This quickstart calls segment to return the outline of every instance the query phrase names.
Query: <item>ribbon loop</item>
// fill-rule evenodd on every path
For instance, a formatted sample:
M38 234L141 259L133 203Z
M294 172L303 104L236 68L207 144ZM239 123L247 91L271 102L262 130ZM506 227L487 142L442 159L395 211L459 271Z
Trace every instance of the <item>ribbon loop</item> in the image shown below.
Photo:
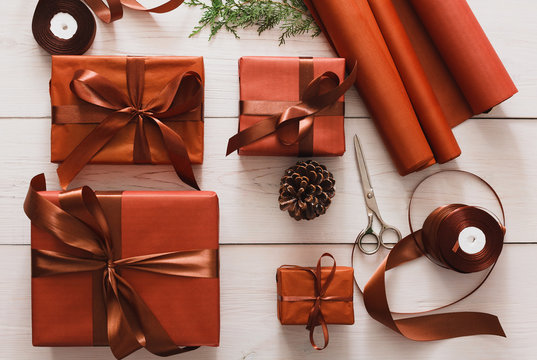
M149 308L135 290L120 274L121 268L128 268L170 276L205 278L218 278L218 249L189 250L139 256L129 258L115 259L112 250L111 231L102 208L96 195L89 187L73 190L60 194L60 206L55 205L38 193L46 190L44 175L40 174L32 180L24 206L25 211L33 224L49 232L64 244L85 251L88 255L76 255L37 249L32 249L32 277L42 277L81 272L101 271L103 275L103 291L107 314L108 342L114 355L120 359L142 347L159 356L166 356L193 350L198 347L178 347Z
M165 85L160 94L144 105L143 100L145 68L145 60L141 58L129 57L126 64L127 94L105 77L91 70L80 70L76 71L70 85L72 92L82 100L99 107L116 111L106 117L69 155L59 166L57 170L62 188L66 188L72 180L91 159L122 129L133 120L137 121L133 145L133 162L138 163L151 163L151 154L145 130L146 121L156 125L175 171L182 181L199 191L192 168L186 145L181 136L170 128L160 120L190 112L201 106L203 99L203 88L200 74L190 71L176 76Z

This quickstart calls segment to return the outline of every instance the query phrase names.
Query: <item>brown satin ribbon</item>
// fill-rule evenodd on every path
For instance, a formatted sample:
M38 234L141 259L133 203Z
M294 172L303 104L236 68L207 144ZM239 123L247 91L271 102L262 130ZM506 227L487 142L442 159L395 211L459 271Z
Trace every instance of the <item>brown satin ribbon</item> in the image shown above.
M121 275L121 269L128 268L171 276L203 278L218 278L218 250L214 249L188 250L123 258L118 258L111 239L112 231L100 203L95 194L88 186L61 193L59 208L37 192L46 190L44 174L40 174L33 178L24 205L24 210L34 225L48 232L61 242L73 248L81 250L87 255L79 256L53 251L32 249L32 277L55 276L68 273L93 272L99 277L103 296L102 300L97 298L94 302L104 301L107 321L108 342L115 357L120 359L143 347L155 355L164 356L181 353L193 350L198 347L178 347L161 324L136 291Z
M106 23L110 23L123 17L123 6L136 10L155 13L163 13L168 12L176 8L182 4L184 0L170 0L158 6L151 8L147 8L135 0L39 0L33 15L32 26L32 32L37 43L44 49L51 54L78 55L85 53L90 47L93 42L95 36L96 28L95 20L88 7L92 10L99 19ZM55 36L50 30L50 21L54 15L60 13L68 13L75 19L78 25L76 33L69 39L61 39ZM86 2L87 8L82 2Z
M494 267L502 249L505 232L505 226L484 209L461 204L449 204L436 209L428 216L420 230L414 232L411 225L411 233L395 245L366 284L363 291L356 281L357 288L363 295L366 309L373 318L399 334L416 341L428 341L483 334L502 336L506 336L497 317L490 314L478 312L455 312L394 319L394 315L412 315L409 313L397 313L390 310L386 294L385 273L400 265L425 255L438 265L462 273L478 272L489 268L488 273L478 285L466 295L446 305L434 309L411 314L421 314L439 310L459 302L471 295L485 282ZM485 233L487 241L484 249L476 254L467 254L458 247L458 236L461 230L470 226L477 227ZM505 218L499 197L489 184L474 174L468 173L482 181L491 189L498 200L502 211L503 223ZM410 210L415 190L430 176L419 183L412 195L409 207ZM350 262L354 264L355 242Z
M241 131L229 139L227 149L226 156L243 147L275 132L281 144L286 145L292 145L307 140L300 148L304 153L313 153L313 139L310 134L313 128L313 118L324 110L334 105L337 101L352 85L356 76L356 65L348 76L341 84L336 73L328 71L309 82L302 93L300 102L288 107L283 111L272 115ZM266 113L267 111L260 102L256 101L255 105L258 112ZM306 70L303 70L302 79L307 78ZM266 108L273 107L272 102L267 102ZM243 104L242 109L251 105Z
M109 23L122 18L123 14L122 5L135 10L156 13L163 13L168 12L176 8L182 4L184 0L170 0L160 5L153 8L147 8L135 0L105 0L94 0L83 0L104 23Z
M353 300L352 297L330 296L326 296L326 292L334 278L336 270L336 262L333 256L328 253L323 253L318 261L316 268L303 267L294 265L284 265L279 268L291 268L305 271L311 274L314 280L315 296L281 296L281 301L295 302L304 301L312 301L313 304L309 314L307 326L306 327L309 331L310 342L314 349L318 350L322 350L327 347L329 340L328 328L322 312L322 301L339 301L348 302ZM324 283L322 283L321 272L321 262L323 257L330 257L334 261L330 272ZM324 345L321 347L317 346L314 340L314 333L315 327L320 325L322 328L324 339Z
M180 121L183 115L195 110L201 106L203 99L203 87L199 74L190 71L176 76L170 80L158 95L146 104L142 104L145 78L145 58L128 57L126 66L127 94L116 85L105 77L91 70L76 70L70 85L72 92L81 99L100 108L113 111L78 145L58 167L57 171L63 190L67 187L72 180L93 157L103 147L113 138L115 134L132 121L136 121L133 156L135 163L151 163L150 151L144 128L149 123L157 128L162 137L162 140L174 169L181 180L194 188L199 190L192 168L185 144L181 136L166 125L163 120ZM69 122L68 118L72 112L68 109L62 110L58 107L55 114L60 116L58 122Z
M65 0L39 0L33 15L32 24L32 31L34 38L39 45L49 53L55 55L80 55L86 52L93 42L96 31L96 25L94 17L86 6L81 1ZM62 39L55 36L50 29L50 21L57 13L66 13L72 16L77 22L78 26L76 33L70 39Z

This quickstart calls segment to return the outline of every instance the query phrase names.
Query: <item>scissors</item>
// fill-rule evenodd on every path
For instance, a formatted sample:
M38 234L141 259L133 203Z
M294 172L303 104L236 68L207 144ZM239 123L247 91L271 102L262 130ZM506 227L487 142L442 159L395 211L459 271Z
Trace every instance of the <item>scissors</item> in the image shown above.
M395 233L398 242L402 237L400 231L396 228L385 223L380 214L374 192L371 184L364 157L358 137L355 134L354 139L354 143L358 168L360 174L362 187L368 218L368 224L366 228L360 232L356 239L357 244L362 252L369 255L377 252L382 245L384 248L391 249L396 243L384 243L383 238L387 231ZM364 246L363 240L367 237L374 238L375 242L366 244L376 246L371 250L367 250ZM373 215L377 218L381 226L380 232L375 233L373 229Z

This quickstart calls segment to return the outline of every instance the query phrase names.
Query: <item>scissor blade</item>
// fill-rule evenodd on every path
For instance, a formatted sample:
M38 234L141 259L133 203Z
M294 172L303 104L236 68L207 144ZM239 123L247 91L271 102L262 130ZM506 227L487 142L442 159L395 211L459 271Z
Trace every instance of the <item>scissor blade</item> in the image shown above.
M363 153L360 142L357 135L355 133L354 138L354 143L356 155L356 160L358 165L358 169L360 174L362 186L363 193L367 202L367 195L372 189L370 180Z

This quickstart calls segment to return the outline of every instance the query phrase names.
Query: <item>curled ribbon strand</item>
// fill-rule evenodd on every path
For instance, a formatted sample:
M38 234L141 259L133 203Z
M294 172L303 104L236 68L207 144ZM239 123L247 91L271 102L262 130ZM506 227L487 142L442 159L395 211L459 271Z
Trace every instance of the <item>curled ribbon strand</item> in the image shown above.
M70 85L72 92L82 100L99 107L115 111L101 122L69 155L58 167L57 172L60 180L60 184L64 190L85 165L123 128L132 121L136 121L133 156L135 163L151 163L151 155L144 128L149 123L155 125L159 132L171 162L177 174L181 180L195 189L199 190L192 168L185 143L181 136L166 125L162 120L171 120L175 117L193 110L201 106L203 99L203 88L201 78L197 73L190 71L179 75L170 80L158 95L146 104L142 104L144 88L145 60L141 58L127 58L126 72L128 92L127 94L105 77L91 70L76 70Z
M121 359L142 347L156 355L165 356L191 351L198 347L178 347L149 308L135 290L120 274L122 267L172 276L203 278L218 278L218 249L189 250L139 256L120 259L114 258L110 230L105 214L94 192L88 186L59 194L60 206L56 206L37 192L46 190L44 174L40 174L32 179L24 205L24 210L34 225L48 232L61 242L75 249L82 250L85 255L75 255L46 250L32 249L32 277L56 276L63 274L93 271L102 272L104 300L106 307L108 342L115 357Z
M136 10L155 13L166 13L176 8L182 4L184 0L170 0L160 5L153 8L147 8L135 0L83 0L92 10L99 19L106 23L110 23L123 17L123 6Z
M260 121L248 128L241 131L229 139L226 154L226 156L241 148L275 132L281 144L286 145L292 145L301 141L313 128L313 120L314 116L323 110L336 103L339 98L351 87L355 80L357 69L355 64L352 71L344 81L340 83L339 78L335 73L328 71L311 81L305 89L302 95L302 101L285 109L283 112L275 114Z
M323 253L319 259L315 268L304 267L293 265L284 265L280 268L291 268L305 271L311 274L314 280L315 296L282 296L280 300L289 302L304 301L314 301L310 311L306 328L309 332L309 337L312 347L317 350L322 350L327 347L329 340L329 334L327 325L322 312L322 301L352 301L352 297L330 296L325 295L334 278L336 270L336 262L334 257L328 253ZM322 282L321 271L322 267L321 264L323 257L329 257L334 261L329 274L324 283ZM314 329L320 325L323 332L324 344L321 348L314 342Z
M449 204L436 209L426 218L422 229L413 232L397 243L376 270L362 290L354 278L358 289L363 295L366 310L375 319L387 327L409 339L417 341L428 341L484 334L500 336L506 336L497 316L480 312L458 312L424 315L395 319L394 315L411 315L424 314L446 308L465 299L480 288L491 273L502 250L505 231L505 227L487 211L476 207L459 204ZM477 286L465 295L454 301L431 310L413 313L398 313L391 310L387 301L385 276L386 272L424 255L440 266L462 273L476 272L488 269L487 273ZM462 229L469 226L477 227L484 232L487 240L485 248L477 254L466 254L458 247L458 235ZM505 218L502 205L499 197L491 186L482 179L471 173L455 170L455 171L475 176L490 188L499 202L504 222ZM354 265L355 242L350 262ZM414 195L421 182L412 193L409 209Z

